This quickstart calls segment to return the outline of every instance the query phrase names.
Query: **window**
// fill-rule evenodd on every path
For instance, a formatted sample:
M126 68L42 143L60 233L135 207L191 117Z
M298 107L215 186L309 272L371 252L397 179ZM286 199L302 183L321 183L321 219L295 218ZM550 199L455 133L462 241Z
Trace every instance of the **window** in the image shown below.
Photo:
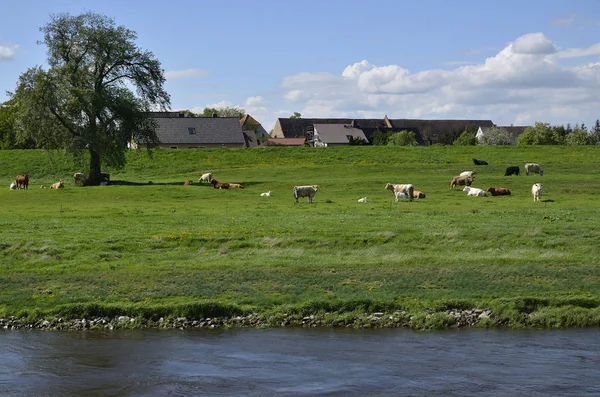
M196 131L194 127L188 127L188 131L190 135L192 135L196 134Z

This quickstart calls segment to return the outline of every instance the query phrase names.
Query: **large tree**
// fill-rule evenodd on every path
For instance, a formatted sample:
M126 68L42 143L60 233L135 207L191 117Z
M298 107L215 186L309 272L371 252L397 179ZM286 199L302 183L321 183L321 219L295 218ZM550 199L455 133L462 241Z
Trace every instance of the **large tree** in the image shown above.
M138 48L135 43L136 33L122 26L115 26L113 19L89 12L76 16L65 14L52 15L50 23L40 29L44 34L43 44L47 46L49 68L45 70L38 66L30 69L21 75L13 97L19 104L17 118L21 130L33 138L38 146L48 148L65 148L77 153L86 150L89 154L89 180L93 183L98 183L102 165L121 167L125 164L125 154L128 142L132 139L152 146L157 143L156 124L148 114L152 109L167 110L171 101L163 86L165 79L160 63L151 52Z
M215 108L210 108L208 107L204 108L202 114L199 115L202 117L212 117L215 115L219 117L233 117L242 118L246 113L244 109L233 107L225 106L227 107Z

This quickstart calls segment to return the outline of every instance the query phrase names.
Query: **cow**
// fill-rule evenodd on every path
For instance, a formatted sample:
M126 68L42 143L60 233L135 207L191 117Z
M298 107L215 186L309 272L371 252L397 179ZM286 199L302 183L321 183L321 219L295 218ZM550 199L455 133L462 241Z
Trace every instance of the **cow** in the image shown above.
M534 202L539 201L540 201L542 195L543 185L542 183L537 183L532 186L532 190L533 200Z
M244 186L241 184L237 183L229 183L230 188L242 188L243 190Z
M203 174L202 174L198 181L198 183L206 182L207 183L212 183L210 182L214 179L213 178L211 173L205 173Z
M505 188L489 187L486 192L490 192L492 196L509 195L511 195L511 193L509 189Z
M474 158L473 157L473 161L475 165L488 165L488 163L484 160L478 160Z
M483 197L487 196L486 192L485 191L481 189L468 186L465 186L463 190L465 192L467 192L468 196L479 196Z
M528 176L530 172L543 176L544 175L542 167L538 164L534 163L526 163L525 166L526 175Z
M474 170L470 171L467 171L461 172L459 176L468 176L474 179L474 176L477 172Z
M219 181L215 179L212 179L210 183L213 185L213 188L218 189L229 189L230 185L229 183Z
M187 180L184 182L184 186L191 186L193 183L193 181L191 180Z
M356 202L361 203L367 203L368 201L366 195L365 197L358 199L358 201Z
M394 184L388 183L384 186L386 190L390 190L395 193L399 192L404 193L408 196L410 202L414 199L414 186L411 184Z
M10 187L9 185L10 190L16 190L18 189L18 185L17 185L16 181L13 181L10 185Z
M64 183L63 179L59 179L59 181L55 183L50 186L50 189L55 189L64 188Z
M473 180L473 178L468 176L454 176L451 181L450 188L454 189L456 185L459 185L470 186Z
M413 194L415 199L420 198L426 198L426 194L420 191L416 190L414 190Z
M520 170L519 166L510 166L506 168L506 170L504 176L509 176L514 175L519 176L520 172Z
M399 192L394 192L395 196L395 202L398 202L400 198L401 199L407 199L409 198L408 194L407 194L403 192L397 191Z
M293 191L295 202L298 203L298 199L302 197L307 197L310 204L311 202L312 204L312 200L317 191L318 191L319 187L318 185L312 185L308 186L294 186Z
M17 185L18 189L28 189L29 178L27 173L22 175L18 175L15 177L15 181Z
M260 196L265 197L270 197L272 196L272 192L270 191L262 193L261 194Z
M87 177L84 173L80 172L78 172L74 174L74 184L77 186L81 186L85 185L87 181Z

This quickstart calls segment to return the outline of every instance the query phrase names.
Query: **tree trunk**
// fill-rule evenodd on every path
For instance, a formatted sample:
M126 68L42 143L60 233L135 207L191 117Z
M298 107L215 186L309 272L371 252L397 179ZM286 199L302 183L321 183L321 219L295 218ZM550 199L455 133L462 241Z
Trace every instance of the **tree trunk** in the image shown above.
M93 185L99 185L101 182L101 176L100 178L101 171L101 167L100 156L99 152L93 149L89 149L90 155L90 168L89 173L88 184Z

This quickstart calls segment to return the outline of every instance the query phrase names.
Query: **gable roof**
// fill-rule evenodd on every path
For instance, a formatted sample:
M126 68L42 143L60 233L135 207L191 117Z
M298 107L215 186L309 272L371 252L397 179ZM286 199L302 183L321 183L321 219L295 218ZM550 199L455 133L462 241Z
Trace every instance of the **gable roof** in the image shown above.
M366 137L362 130L354 127L350 124L314 124L315 135L318 135L320 141L329 144L348 144L349 140L348 136L362 139L368 142Z
M495 124L490 120L459 120L455 119L443 120L398 119L397 119L391 119L390 122L395 129L406 130L412 131L416 129L421 136L422 141L430 141L434 143L439 141L444 135L453 131L458 132L464 131L467 126L474 125L482 128L491 127Z
M164 144L239 144L245 147L245 141L241 126L238 118L234 117L219 117L215 118L205 117L155 117L158 127L156 132L160 142ZM190 128L193 128L195 133L190 133Z

